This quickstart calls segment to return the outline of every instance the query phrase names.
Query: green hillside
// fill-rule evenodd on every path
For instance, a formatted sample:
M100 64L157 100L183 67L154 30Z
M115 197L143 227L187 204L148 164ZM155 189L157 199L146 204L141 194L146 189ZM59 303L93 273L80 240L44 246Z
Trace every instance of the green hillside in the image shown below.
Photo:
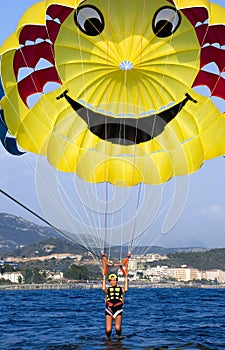
M173 268L178 267L182 265L186 265L189 267L196 268L200 270L220 269L225 271L225 247L220 249L212 249L207 251L201 252L182 252L171 254L172 253L167 254L168 258L163 264ZM151 266L159 265L159 262L154 262Z

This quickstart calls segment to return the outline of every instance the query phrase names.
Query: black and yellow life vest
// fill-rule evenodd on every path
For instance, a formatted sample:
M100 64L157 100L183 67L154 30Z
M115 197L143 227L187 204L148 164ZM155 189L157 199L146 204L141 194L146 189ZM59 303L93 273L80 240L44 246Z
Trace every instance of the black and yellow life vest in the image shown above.
M122 287L118 286L113 286L115 287L110 287L107 289L107 293L106 300L108 302L114 303L120 302L118 301L123 302L123 292Z

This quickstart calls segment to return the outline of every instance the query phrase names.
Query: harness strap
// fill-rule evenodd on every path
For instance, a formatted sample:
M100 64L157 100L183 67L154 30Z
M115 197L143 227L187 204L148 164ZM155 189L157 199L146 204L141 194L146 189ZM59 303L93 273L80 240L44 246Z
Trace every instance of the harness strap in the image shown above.
M109 268L109 266L119 266L122 272L124 277L127 276L128 272L128 269L129 259L131 255L130 252L128 252L127 257L122 260L120 264L113 264L109 262L104 253L103 251L102 253L102 260L103 274L106 276L108 272Z
M123 302L119 302L115 304L111 303L112 302L107 302L107 305L110 307L114 307L118 306L123 305Z
M129 253L128 253L126 258L122 260L120 267L121 270L124 276L125 277L126 277L128 273L128 269L129 259L131 254Z

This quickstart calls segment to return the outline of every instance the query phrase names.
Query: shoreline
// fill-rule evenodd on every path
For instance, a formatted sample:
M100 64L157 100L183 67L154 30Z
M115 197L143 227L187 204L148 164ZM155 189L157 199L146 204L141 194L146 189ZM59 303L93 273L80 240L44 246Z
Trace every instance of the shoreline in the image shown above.
M71 283L55 283L33 284L18 284L0 285L0 290L80 290L101 289L101 283L96 282L92 283L84 282L73 282L75 283L69 282ZM190 288L205 289L203 288L212 289L225 289L225 285L223 284L214 285L196 284L172 283L144 283L146 282L132 283L129 284L129 288L146 288L151 289L164 288L168 288L179 289L186 288L184 289Z

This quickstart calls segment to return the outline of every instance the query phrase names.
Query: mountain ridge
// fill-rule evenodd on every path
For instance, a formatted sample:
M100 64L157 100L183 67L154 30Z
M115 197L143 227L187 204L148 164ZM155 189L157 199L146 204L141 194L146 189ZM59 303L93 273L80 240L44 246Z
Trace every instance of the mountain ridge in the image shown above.
M51 239L60 239L66 240L63 236L58 233L57 231L50 227L42 226L36 224L21 217L16 216L12 214L1 212L0 215L0 253L5 254L9 253L16 250L20 249L21 255L23 252L23 247L34 245L40 242L47 241L50 245ZM170 253L179 252L187 252L204 251L208 249L201 247L171 248L167 248L158 246L145 246L143 247L137 247L133 250L133 254L137 254L140 252L144 251L149 254L153 253L163 255ZM121 252L121 247L115 247L112 247L114 256L120 256ZM79 239L79 235L76 235L77 241L73 244L71 241L71 250L74 244L79 246L81 242ZM64 248L69 249L69 242L67 239L67 246L64 243ZM127 247L122 247L124 252L127 251ZM80 248L83 253L82 246ZM63 250L62 253L66 253Z
M16 216L12 214L1 212L0 215L0 252L3 252L14 249L18 247L23 246L41 241L50 237L59 237L59 234L55 230L50 227L41 226L27 220L21 217Z

